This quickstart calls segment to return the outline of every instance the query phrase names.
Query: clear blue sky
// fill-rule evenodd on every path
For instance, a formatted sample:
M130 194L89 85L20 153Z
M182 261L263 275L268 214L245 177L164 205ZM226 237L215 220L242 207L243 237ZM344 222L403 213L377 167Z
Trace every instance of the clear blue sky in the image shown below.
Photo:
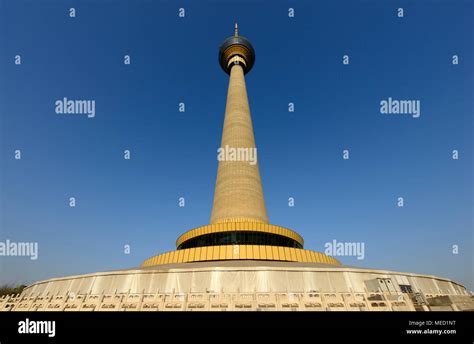
M340 258L344 264L438 275L451 278L473 289L473 57L473 1L394 1L220 2L126 1L0 1L0 91L1 139L0 240L39 242L39 259L33 262L26 257L0 257L0 283L28 283L47 278L138 266L145 258L173 249L176 238L187 230L209 223L217 166L216 151L220 143L228 78L218 65L218 45L233 32L234 21L238 20L241 34L251 39L257 54L255 67L246 78L270 223L294 229L305 237L306 248L323 252L325 243L331 240L365 242L365 261L349 257ZM57 115L53 102L63 98L96 100L96 117ZM379 102L388 98L421 100L421 118L414 119L407 115L381 115ZM132 160L123 160L123 149L131 149ZM342 160L342 149L350 149L350 161ZM22 149L22 161L14 160L14 149ZM460 160L451 160L451 150L459 149ZM78 198L75 209L67 205L70 196ZM398 6L405 9L405 18L395 16ZM123 65L123 55L130 54L132 65ZM178 18L178 7L186 8L186 18ZM178 113L178 102L186 103L186 113ZM405 197L405 207L397 208L397 197ZM76 7L76 19L67 15L70 6ZM350 65L342 65L342 55L350 55ZM131 255L123 254L123 245L131 244ZM180 196L186 197L186 207L177 207ZM295 197L296 207L288 208L288 197ZM288 102L295 102L295 113L288 113ZM452 244L459 244L459 255L452 255ZM17 53L23 58L20 66L13 64ZM451 63L453 54L459 55L459 66ZM295 18L288 18L289 7L295 7Z

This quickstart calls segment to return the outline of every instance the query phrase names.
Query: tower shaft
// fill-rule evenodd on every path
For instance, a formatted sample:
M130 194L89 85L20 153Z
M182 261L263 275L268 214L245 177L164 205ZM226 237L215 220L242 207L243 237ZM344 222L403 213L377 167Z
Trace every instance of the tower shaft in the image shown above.
M219 161L212 213L210 222L211 224L223 222L250 221L268 223L268 220L257 159L257 154L247 94L243 67L238 64L231 66L221 147L226 153L235 152L236 161L229 159ZM252 153L255 160L250 160Z
M248 39L239 35L236 23L234 34L223 42L219 49L219 65L230 76L227 95L224 123L221 144L218 153L219 162L210 224L192 229L181 235L176 242L176 250L152 257L143 262L143 266L219 260L263 260L309 262L324 264L341 265L337 260L324 254L303 249L304 241L299 234L289 229L268 223L267 215L257 158L257 153L244 75L252 69L255 61L255 51Z

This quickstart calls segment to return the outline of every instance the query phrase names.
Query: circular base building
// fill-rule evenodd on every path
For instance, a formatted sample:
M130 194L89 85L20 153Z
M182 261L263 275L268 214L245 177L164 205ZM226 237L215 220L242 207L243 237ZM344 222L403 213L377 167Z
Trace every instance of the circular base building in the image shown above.
M32 284L18 296L11 296L0 299L0 310L5 311L210 311L409 311L450 310L474 310L474 303L465 288L461 285L448 279L434 276L315 263L239 260L168 264L50 279Z

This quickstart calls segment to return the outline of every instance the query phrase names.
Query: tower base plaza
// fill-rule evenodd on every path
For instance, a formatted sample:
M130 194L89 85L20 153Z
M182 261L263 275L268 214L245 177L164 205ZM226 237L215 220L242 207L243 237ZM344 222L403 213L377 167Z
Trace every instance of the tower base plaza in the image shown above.
M385 311L474 310L474 302L464 286L448 279L434 276L344 266L336 258L304 248L304 239L293 230L269 223L258 164L255 153L252 159L219 159L213 206L209 224L187 231L176 240L176 250L148 258L139 268L57 278L37 282L25 288L21 295L11 295L0 298L0 311L242 311L246 310L303 311ZM236 23L234 35L226 39L219 49L219 64L229 76L229 82L221 146L238 151L256 152L256 147L244 75L252 69L255 59L255 52L250 42L239 34Z

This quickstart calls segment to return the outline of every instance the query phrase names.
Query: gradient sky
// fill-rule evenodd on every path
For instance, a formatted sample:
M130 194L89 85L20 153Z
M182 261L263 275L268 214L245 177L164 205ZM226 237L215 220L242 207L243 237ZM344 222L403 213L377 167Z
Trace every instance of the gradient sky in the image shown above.
M454 279L473 289L473 52L473 1L277 1L201 2L147 1L0 1L0 135L1 141L0 240L39 242L39 259L33 262L27 257L0 257L0 283L30 283L41 279L137 266L146 258L173 249L176 238L187 230L209 223L217 166L216 151L220 143L228 78L217 64L218 45L233 32L234 21L238 20L241 35L248 37L256 49L256 66L246 77L269 221L295 230L305 238L305 248L320 251L328 241L365 242L365 260L340 256L343 264L437 275ZM96 100L96 118L56 114L54 102L63 98ZM421 100L421 118L381 114L379 102L388 98ZM22 149L22 160L14 160L14 149ZM124 149L131 149L132 160L123 160ZM342 160L342 149L350 149L350 160ZM396 17L396 8L404 7L405 18ZM71 195L77 198L76 208L67 206ZM130 54L132 65L123 65L123 55ZM178 7L186 8L186 18L178 18ZM451 159L452 149L459 149L460 160ZM405 208L396 207L399 196L405 197ZM178 197L186 197L186 207L178 208ZM70 6L76 7L76 19L67 15ZM350 65L342 65L342 55L350 55ZM178 113L178 102L186 103L186 112ZM295 18L288 18L288 7L295 7ZM288 102L295 102L295 113L288 113ZM22 55L22 65L13 64L16 54ZM295 197L295 208L288 207L288 197ZM459 66L451 63L453 54L459 55ZM123 254L125 244L131 245L131 254ZM459 254L452 255L453 244L459 245Z

